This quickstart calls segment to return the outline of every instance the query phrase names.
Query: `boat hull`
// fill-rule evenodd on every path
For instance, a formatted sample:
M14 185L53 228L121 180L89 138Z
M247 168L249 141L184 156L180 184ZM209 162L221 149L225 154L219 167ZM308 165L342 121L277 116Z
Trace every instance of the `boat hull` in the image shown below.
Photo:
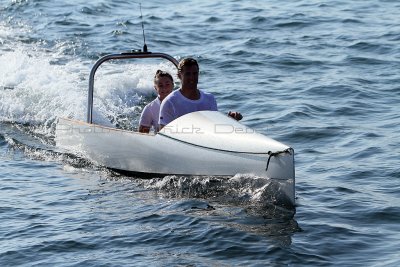
M183 120L173 126L174 131L167 127L165 131L158 134L144 134L130 131L126 131L73 120L59 118L56 129L56 142L57 146L79 154L109 168L148 177L172 175L221 176L233 176L237 174L250 174L273 179L280 183L281 188L290 203L294 205L294 182L295 178L294 167L294 155L293 150L286 146L259 134L255 135L241 133L240 135L229 133L230 138L224 136L227 132L222 133L214 138L216 133L207 134L204 128L196 128L197 134L192 132L183 135L180 127L188 128ZM253 144L254 149L246 151L243 146L249 138L255 142L259 142ZM188 118L190 122L196 121L196 116L210 116L215 114L204 112ZM232 122L217 114L216 119L220 118L219 125L227 125ZM223 140L234 140L231 144L227 141L222 145ZM217 145L213 143L216 139L220 139ZM240 143L239 147L235 147L235 143ZM258 150L261 145L263 146L262 151ZM279 152L272 156L273 152ZM270 141L270 148L267 146Z

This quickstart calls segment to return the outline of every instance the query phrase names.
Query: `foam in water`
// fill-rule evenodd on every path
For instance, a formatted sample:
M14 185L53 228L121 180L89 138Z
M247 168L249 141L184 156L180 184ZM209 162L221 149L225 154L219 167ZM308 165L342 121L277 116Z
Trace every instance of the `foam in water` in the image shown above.
M3 88L0 93L0 99L2 103L0 111L0 119L4 121L9 121L21 123L31 123L33 124L42 123L46 124L49 120L53 120L58 116L66 116L80 118L84 108L84 100L83 85L79 77L80 72L83 66L79 66L79 62L70 62L63 66L50 64L52 58L48 55L38 52L29 52L23 48L18 48L13 51L3 53L0 57L0 67L3 71L0 74L0 86Z
M64 47L57 45L55 53L42 49L36 44L21 44L16 47L4 49L0 54L0 100L2 104L0 108L0 121L13 122L24 124L35 125L43 132L49 132L57 117L67 117L86 121L87 103L88 77L92 63L78 58L70 57L66 60L62 53ZM97 123L108 125L124 124L128 128L136 127L138 115L144 103L144 96L150 97L153 93L153 77L156 70L161 69L174 72L173 67L162 62L157 64L138 65L134 64L127 65L115 71L116 64L109 64L104 67L102 65L96 75L95 83L93 121ZM5 40L10 32L6 27L0 27L0 40ZM59 59L64 57L62 65Z
M248 174L238 174L230 178L224 177L211 177L183 176L167 176L161 179L152 179L146 182L144 186L150 189L158 190L172 197L178 197L218 199L219 201L249 206L263 206L271 204L277 204L282 206L291 207L290 202L281 190L281 184L277 181L272 180L268 178L260 177Z

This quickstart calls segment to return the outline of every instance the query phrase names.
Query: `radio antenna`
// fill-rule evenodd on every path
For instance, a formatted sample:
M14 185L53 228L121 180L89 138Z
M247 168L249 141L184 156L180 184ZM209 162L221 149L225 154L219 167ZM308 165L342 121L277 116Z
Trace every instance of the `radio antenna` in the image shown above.
M141 3L139 3L141 18L142 29L143 35L144 44L143 47L143 52L146 52L144 53L148 52L146 42L145 36L144 25L143 16L142 14Z

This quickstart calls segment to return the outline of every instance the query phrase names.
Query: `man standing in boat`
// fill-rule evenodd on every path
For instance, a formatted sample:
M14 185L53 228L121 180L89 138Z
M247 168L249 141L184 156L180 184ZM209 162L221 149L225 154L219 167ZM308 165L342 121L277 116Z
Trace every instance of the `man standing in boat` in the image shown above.
M206 110L217 111L217 104L213 95L198 89L197 87L199 74L199 66L196 60L192 58L186 58L181 60L178 66L178 77L181 81L181 88L173 92L165 98L160 107L160 117L159 121L160 129L175 119L179 117L192 112ZM229 112L228 115L237 120L242 120L242 115L238 112Z

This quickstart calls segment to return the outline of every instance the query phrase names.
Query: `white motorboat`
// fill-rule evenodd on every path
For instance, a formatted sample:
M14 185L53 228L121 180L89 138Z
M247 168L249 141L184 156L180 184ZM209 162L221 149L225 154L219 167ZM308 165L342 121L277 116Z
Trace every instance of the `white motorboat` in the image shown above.
M169 60L177 67L178 63L173 57L166 54L145 52L126 53L109 55L98 60L92 69L89 81L88 109L86 122L63 118L59 118L56 128L56 145L84 156L99 164L117 171L145 177L160 177L168 175L201 176L227 176L231 177L237 174L250 174L260 177L267 177L274 181L279 183L279 188L288 202L294 205L295 201L295 186L294 153L292 148L259 133L252 129L217 111L200 111L187 114L173 121L156 134L146 134L103 126L92 123L94 76L97 69L103 62L113 59L140 58L161 58Z

